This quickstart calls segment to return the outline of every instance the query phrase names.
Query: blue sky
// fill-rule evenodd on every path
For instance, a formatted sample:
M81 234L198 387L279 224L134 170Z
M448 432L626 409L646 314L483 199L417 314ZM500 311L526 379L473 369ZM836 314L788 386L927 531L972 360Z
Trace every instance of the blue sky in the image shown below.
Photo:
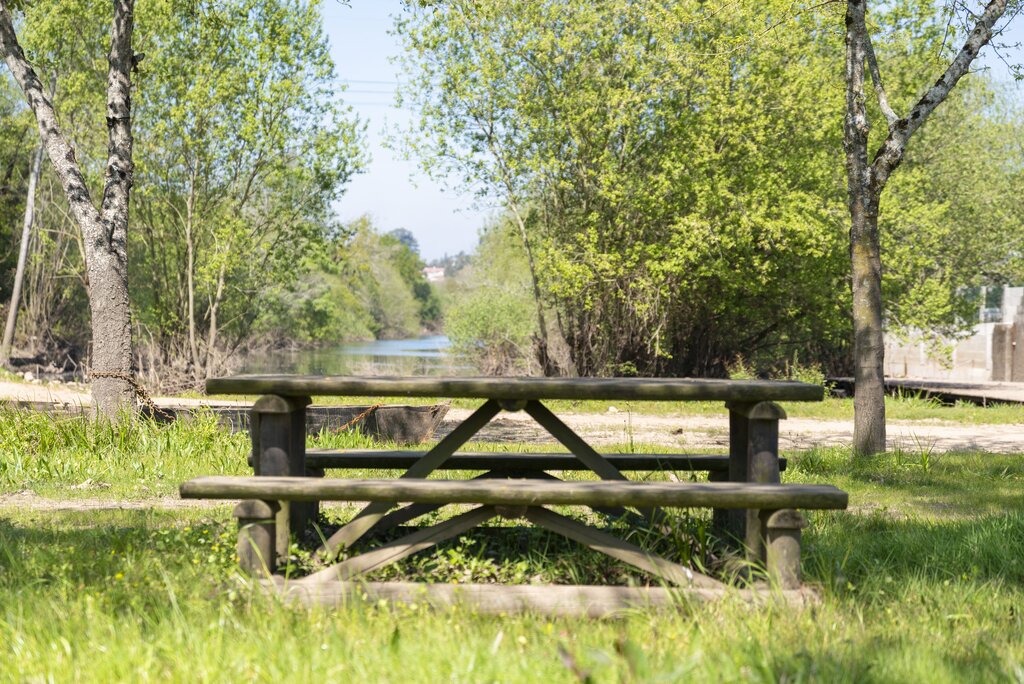
M347 7L337 0L323 0L325 24L338 74L349 89L344 98L368 124L367 138L372 160L366 172L355 178L337 207L340 219L349 220L368 212L382 231L403 227L409 229L418 238L423 258L430 259L473 249L478 230L490 214L490 210L474 208L472 196L444 189L421 173L414 163L405 161L384 146L384 126L408 126L412 113L393 108L397 67L388 60L399 52L398 42L388 32L392 24L391 15L401 12L402 0L352 0ZM1004 42L1024 41L1024 15L1014 20ZM982 61L1002 77L1007 73L1003 64L987 49ZM1005 56L1013 63L1024 62L1021 50L1009 50Z
M445 190L418 170L415 163L405 161L384 146L384 126L408 126L411 113L393 108L397 67L387 60L399 52L398 42L387 33L392 24L391 15L401 11L401 0L352 0L348 8L335 0L324 0L323 7L325 24L338 74L349 89L344 98L368 124L367 137L372 160L366 172L356 177L337 206L339 217L347 221L368 212L378 228L385 231L401 227L411 230L419 242L422 256L427 260L472 249L476 242L477 232L489 215L490 211L474 209L472 197Z

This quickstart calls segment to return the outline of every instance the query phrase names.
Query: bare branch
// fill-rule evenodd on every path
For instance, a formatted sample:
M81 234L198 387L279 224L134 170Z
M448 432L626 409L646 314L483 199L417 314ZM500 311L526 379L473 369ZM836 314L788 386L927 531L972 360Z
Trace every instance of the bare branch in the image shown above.
M864 34L865 40L866 60L868 68L874 87L880 108L891 130L899 119L899 117L889 104L886 92L884 87L870 35L865 28Z

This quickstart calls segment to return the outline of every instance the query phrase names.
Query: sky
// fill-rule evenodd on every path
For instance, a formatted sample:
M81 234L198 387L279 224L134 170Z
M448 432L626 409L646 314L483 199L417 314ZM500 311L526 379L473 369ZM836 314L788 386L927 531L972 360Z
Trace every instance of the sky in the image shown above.
M389 35L393 15L401 12L402 0L350 0L348 7L337 0L323 0L325 26L339 78L349 86L344 98L367 125L367 143L372 160L364 173L356 176L336 207L340 220L347 221L369 213L377 227L384 232L397 228L407 228L418 239L422 256L428 261L449 254L473 250L479 229L494 210L475 208L473 196L444 188L430 179L411 161L406 161L385 146L384 127L407 127L413 114L393 107L398 67L389 62L389 58L399 53L396 37ZM1024 16L1017 16L1003 42L1024 42ZM981 60L1000 78L1008 78L1005 66L987 49ZM1007 60L1013 63L1024 62L1022 50L1006 51Z
M336 207L340 220L347 221L369 213L378 229L384 232L397 228L407 228L417 239L422 257L428 261L449 254L472 250L476 243L478 230L490 216L490 210L475 209L473 195L454 192L435 183L419 170L414 162L405 160L384 146L384 127L407 127L411 120L411 112L396 110L393 106L398 67L387 60L399 52L398 39L387 34L392 24L390 16L401 11L401 0L354 0L346 7L336 0L323 0L325 26L339 78L349 86L343 98L367 124L366 138L372 160L364 173L355 177Z

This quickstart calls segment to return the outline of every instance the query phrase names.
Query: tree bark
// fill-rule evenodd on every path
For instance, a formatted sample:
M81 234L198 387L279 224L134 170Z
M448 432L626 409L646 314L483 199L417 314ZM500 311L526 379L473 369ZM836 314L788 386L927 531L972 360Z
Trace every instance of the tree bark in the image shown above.
M92 337L93 403L102 415L114 419L123 408L135 408L132 381L131 327L127 275L127 232L129 195L133 180L130 77L137 60L131 48L134 14L134 0L115 0L108 65L106 122L108 131L108 154L101 205L96 209L73 148L61 132L53 105L44 93L39 78L27 60L17 38L6 2L0 1L0 51L36 118L43 146L61 183L72 213L82 232L90 301Z
M872 197L871 171L867 150L869 129L864 88L866 55L869 51L865 18L865 0L848 0L846 20L846 113L844 127L849 210L851 217L850 244L853 305L855 407L854 448L857 453L873 453L885 450L884 351L882 320L880 248L877 229L877 198Z
M218 317L219 307L222 301L226 280L226 260L223 260L219 269L216 290L210 301L209 316L210 320L205 363L205 378L209 380L217 368L217 348L219 324ZM232 250L230 241L227 246L227 251Z
M41 173L43 150L41 146L34 151L27 192L23 226L15 277L2 343L0 343L0 362L5 364L9 363L18 313L20 308L22 284L24 280L28 250L31 239L35 208L36 190Z
M866 0L847 0L846 23L846 114L844 124L844 140L851 226L850 232L851 284L853 302L855 410L853 447L858 454L871 454L885 450L886 435L885 414L883 307L881 291L882 267L878 220L881 196L891 174L901 164L910 138L936 108L944 101L993 34L994 23L1006 12L1007 0L990 0L961 48L944 72L902 119L889 104L866 24ZM866 64L870 73L880 108L888 124L888 135L869 164L868 157L869 124L864 88Z

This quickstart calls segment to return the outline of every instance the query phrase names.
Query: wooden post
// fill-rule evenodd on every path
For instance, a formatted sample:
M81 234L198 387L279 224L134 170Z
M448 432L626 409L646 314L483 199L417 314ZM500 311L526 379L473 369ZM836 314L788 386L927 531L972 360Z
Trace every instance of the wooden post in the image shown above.
M748 427L748 421L745 415L734 407L744 407L748 404L726 404L729 410L729 431L730 455L727 482L747 482ZM714 509L713 514L713 527L718 538L725 542L726 546L736 548L745 536L746 513L742 510L728 510Z
M275 518L280 509L278 503L259 500L243 500L236 505L232 514L237 518L239 531L237 551L240 566L243 571L255 575L265 575L273 573L276 569L277 551L277 535Z
M306 475L305 454L305 409L311 402L310 397L287 397L268 395L260 398L250 411L250 433L253 447L252 460L254 474L262 476L292 476L301 477ZM309 521L315 519L318 513L318 502L304 502L281 507L278 517L280 522L287 523L279 533L299 535L304 531Z
M789 509L774 511L764 511L761 516L766 544L766 564L769 577L782 590L798 589L801 584L801 530L807 526L806 519L799 511Z
M745 482L771 484L780 482L780 474L778 454L778 421L786 418L786 413L780 406L772 402L744 403L727 403L730 413L730 481L735 482ZM756 563L765 563L765 551L758 510L749 510L729 514L730 532L745 543L747 560Z

